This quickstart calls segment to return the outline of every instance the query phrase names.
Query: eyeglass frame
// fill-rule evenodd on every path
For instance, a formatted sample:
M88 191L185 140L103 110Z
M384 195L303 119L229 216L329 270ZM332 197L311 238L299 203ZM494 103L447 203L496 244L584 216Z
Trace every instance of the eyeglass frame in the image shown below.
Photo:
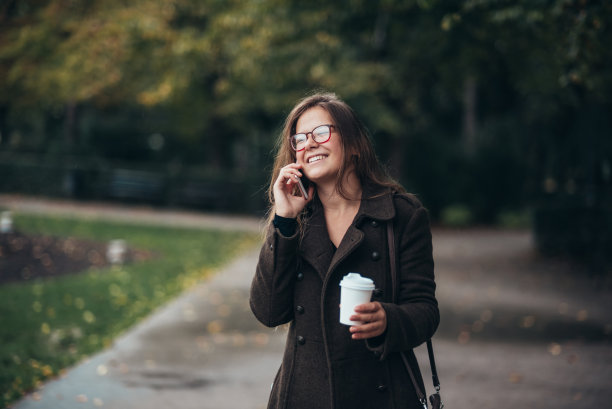
M294 144L293 142L296 135L305 135L306 139L304 143L307 143L309 135L315 143L320 144L326 143L331 139L332 129L337 129L336 125L330 124L322 124L315 127L312 131L304 133L305 132L299 133L294 134L288 137L289 143L292 148L297 152L299 152L305 149L305 145L303 148L299 149L293 146ZM319 142L314 139L313 133L316 129L325 126L329 128L328 138L325 141Z

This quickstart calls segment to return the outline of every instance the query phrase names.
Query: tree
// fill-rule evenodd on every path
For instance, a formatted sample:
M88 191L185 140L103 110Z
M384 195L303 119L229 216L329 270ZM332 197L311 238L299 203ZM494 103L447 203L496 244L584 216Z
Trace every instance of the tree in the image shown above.
M541 2L402 0L325 2L321 1L273 0L248 1L138 0L129 3L99 0L77 5L64 0L9 2L0 13L0 71L3 75L0 118L16 121L18 110L40 113L47 118L30 136L61 123L65 139L87 140L90 133L100 143L88 149L95 151L115 132L122 141L139 141L152 133L162 134L167 142L164 155L151 155L157 162L175 160L206 164L209 168L262 174L282 119L296 100L315 88L335 91L356 109L369 127L380 156L409 189L419 194L437 217L450 204L468 205L479 221L493 222L501 210L519 210L541 194L543 182L552 180L561 185L587 186L585 181L603 179L603 171L610 162L609 145L598 137L610 129L604 120L589 121L587 113L606 112L610 105L611 71L610 35L611 6L603 2L572 0ZM580 140L580 123L596 123L588 150ZM112 129L99 124L111 123L112 117L118 125ZM130 130L122 135L119 127Z

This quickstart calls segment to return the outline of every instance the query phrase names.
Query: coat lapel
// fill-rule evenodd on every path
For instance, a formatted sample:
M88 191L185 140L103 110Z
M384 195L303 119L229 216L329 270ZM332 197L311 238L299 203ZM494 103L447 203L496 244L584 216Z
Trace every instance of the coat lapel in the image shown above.
M348 229L332 259L326 274L326 276L330 275L338 264L346 258L360 245L364 238L364 233L354 225L356 224L354 222Z
M322 208L319 203L319 206L313 206L313 213L306 221L304 236L301 243L301 249L300 254L303 260L311 265L317 272L323 281L334 253L335 249L329 237Z

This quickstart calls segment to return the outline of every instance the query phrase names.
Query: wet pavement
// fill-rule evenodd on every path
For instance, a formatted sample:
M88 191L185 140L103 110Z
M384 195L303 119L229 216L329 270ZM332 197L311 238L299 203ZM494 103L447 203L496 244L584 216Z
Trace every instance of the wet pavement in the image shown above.
M535 255L530 232L487 229L454 230L434 229L434 254L442 321L434 343L443 396L448 408L583 408L608 407L612 394L612 287L608 278L588 277L580 267L563 260L543 259ZM286 332L283 328L269 329L257 324L248 307L248 291L259 249L253 248L223 268L216 274L160 309L121 337L111 347L69 370L63 378L51 381L13 406L20 409L41 408L182 408L237 408L251 409L264 408L273 378L280 362ZM121 219L128 213L130 220L151 223L167 223L166 217L173 217L191 226L259 229L261 221L253 218L238 218L190 213L99 205L105 211L96 211L96 204L80 205L69 202L70 214ZM59 201L29 203L27 198L13 198L12 206L0 195L0 206L32 212L44 212L48 208L60 215L67 203ZM424 346L417 350L429 391L429 367Z
M435 229L434 234L434 254L442 321L434 342L444 397L451 407L465 409L474 407L493 408L585 408L608 407L612 394L612 287L609 280L601 277L586 277L583 269L564 260L543 259L535 254L530 233L525 231L505 231L488 229L457 231ZM420 358L424 372L428 369L426 354L421 347Z
M112 408L116 409L157 408L205 409L226 408L261 408L265 405L274 373L279 361L279 353L285 344L283 331L272 331L260 325L252 318L247 301L251 275L258 251L253 249L226 267L211 279L198 285L158 311L117 340L111 348L89 359L68 372L64 378L47 383L43 388L21 401L15 408Z

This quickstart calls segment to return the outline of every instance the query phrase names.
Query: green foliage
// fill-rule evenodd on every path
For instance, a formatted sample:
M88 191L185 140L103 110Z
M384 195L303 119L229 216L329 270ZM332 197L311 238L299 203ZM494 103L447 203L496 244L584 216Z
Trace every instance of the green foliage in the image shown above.
M380 155L400 181L420 196L436 216L451 203L466 203L478 221L492 223L501 209L520 209L540 198L543 180L554 179L560 186L572 182L583 192L598 178L607 189L611 182L603 170L612 162L612 147L604 138L612 129L606 113L612 111L612 4L577 0L531 1L461 0L445 1L372 1L308 2L293 0L232 1L156 0L68 2L61 0L33 2L10 1L0 8L0 147L11 152L35 152L45 158L68 153L86 155L86 161L136 162L176 169L197 163L214 172L266 173L279 124L295 101L315 88L335 91L356 109L370 129ZM163 136L164 145L155 149L150 142L155 135Z
M521 211L503 211L498 214L497 219L497 225L503 228L510 229L527 229L531 228L532 224L532 217L531 212L525 210Z
M466 227L470 226L473 221L473 216L470 209L466 205L457 204L446 207L442 212L441 217L441 221L443 225L451 227Z
M7 404L51 377L59 375L67 367L110 344L114 338L158 307L206 276L237 253L259 240L256 235L240 233L126 225L97 221L85 221L20 215L14 217L16 226L20 231L47 235L80 237L104 241L123 237L131 247L154 251L155 258L145 262L89 271L80 274L0 286L0 341L2 348L0 355L0 406Z

